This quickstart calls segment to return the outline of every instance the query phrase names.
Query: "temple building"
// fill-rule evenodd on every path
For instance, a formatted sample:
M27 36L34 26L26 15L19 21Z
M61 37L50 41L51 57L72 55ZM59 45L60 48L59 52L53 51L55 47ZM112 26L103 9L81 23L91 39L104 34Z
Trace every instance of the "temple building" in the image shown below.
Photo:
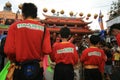
M22 14L21 16L19 9L16 13L12 12L12 5L9 1L7 2L6 3L4 7L3 6L3 11L0 11L0 34L1 34L5 31L7 31L8 26L13 23L13 22L18 20L22 20ZM21 4L17 7L20 9L21 9L22 5Z
M70 39L72 37L74 37L74 42L78 44L82 38L83 36L91 34L95 32L96 31L94 31L88 28L90 27L87 25L93 23L91 22L85 22L83 19L83 17L73 17L73 12L70 12L70 17L64 16L59 16L60 13L62 14L64 13L63 9L59 14L58 12L57 15L47 15L44 13L43 14L43 17L44 15L45 19L39 19L39 21L43 23L47 27L51 34L51 39L54 43L59 36L59 32L60 28L65 27L69 27L71 31L72 35L71 33ZM12 8L11 8L12 6L10 2L7 2L4 7L3 11L0 11L0 33L4 32L2 31L7 31L8 28L10 24L11 24L15 21L20 20L22 20L22 16L19 10L20 9L22 8L22 4L21 4L17 7L19 8L17 12L16 13L12 12ZM90 14L88 14L87 17L88 18L92 15ZM43 9L43 11L44 12L48 11L46 10L48 9ZM53 10L51 10L54 14L55 12L54 8ZM81 13L78 15L82 16L83 14ZM97 15L94 17L97 18Z
M84 19L80 18L68 17L55 16L51 16L43 14L45 17L45 19L40 21L45 24L50 32L51 34L52 36L52 34L57 36L59 33L58 33L60 29L60 28L65 27L69 27L71 31L71 36L77 37L75 39L75 42L79 42L81 40L82 36L87 35L94 33L95 32L90 29L89 28L88 24L92 23L90 22L86 22L82 20Z
M19 10L15 13L13 12L12 11L12 7L11 9L12 6L10 2L7 2L4 7L2 12L1 10L0 13L0 24L10 25L12 23L16 20L22 20L22 17ZM19 7L20 9L20 4Z

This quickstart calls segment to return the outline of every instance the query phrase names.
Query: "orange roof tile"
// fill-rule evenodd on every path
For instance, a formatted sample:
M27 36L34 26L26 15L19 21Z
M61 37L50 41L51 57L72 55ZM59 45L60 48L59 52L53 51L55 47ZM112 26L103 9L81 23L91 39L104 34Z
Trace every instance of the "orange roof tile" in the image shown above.
M0 11L0 18L11 19L15 19L16 17L16 13L14 13L11 11ZM22 19L22 15L18 14L18 19Z

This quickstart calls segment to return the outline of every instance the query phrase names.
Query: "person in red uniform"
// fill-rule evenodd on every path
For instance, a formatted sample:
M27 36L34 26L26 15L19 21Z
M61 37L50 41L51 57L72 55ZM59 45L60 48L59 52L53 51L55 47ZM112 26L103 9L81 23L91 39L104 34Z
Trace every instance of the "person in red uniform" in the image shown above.
M74 71L73 66L78 63L78 54L74 44L68 41L68 40L70 33L70 29L66 27L62 27L64 28L61 28L60 33L62 42L56 43L55 44L54 46L53 44L51 56L51 60L56 63L54 71L54 80L74 80Z
M106 59L106 57L104 51L102 49L98 48L99 43L100 39L100 37L96 35L91 35L90 40L90 47L85 49L85 51L84 49L80 57L80 61L83 65L84 69L84 72L85 80L102 80L103 76L102 78L102 74L104 73L104 67Z
M32 60L36 62L38 61L42 62L43 56L47 54L47 55L52 52L50 41L50 34L47 28L45 29L43 24L37 21L36 22L37 14L37 6L32 3L24 3L22 7L22 12L23 20L21 21L16 22L11 25L10 26L8 32L4 49L4 51L7 56L10 60L12 62L16 62L18 66L18 67L22 65L19 65L23 63L26 61L32 61ZM21 76L20 72L21 74L22 66L21 69L16 67L13 80L28 80L23 76ZM42 65L40 65L38 72L39 73L36 73L33 79L28 79L31 80L42 80L43 74ZM28 69L29 67L28 71L32 71L33 66L29 66ZM32 72L30 73L31 72L26 73L28 72L25 73L29 76L27 77L31 77Z
M115 23L117 24L113 24L110 28L110 34L111 34L116 37L117 43L119 47L120 45L120 23Z

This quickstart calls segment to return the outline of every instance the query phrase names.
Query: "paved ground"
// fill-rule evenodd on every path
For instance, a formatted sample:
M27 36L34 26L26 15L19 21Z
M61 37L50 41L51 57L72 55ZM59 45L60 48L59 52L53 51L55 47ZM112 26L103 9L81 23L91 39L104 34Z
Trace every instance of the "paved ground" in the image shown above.
M111 80L120 80L120 67L115 67L117 68L113 68L113 74L111 76ZM84 80L82 75L81 74L81 79L79 80ZM106 80L105 78L104 80ZM107 78L107 80L108 80L108 79Z
M113 74L111 76L111 80L120 80L120 67L118 67L113 70Z

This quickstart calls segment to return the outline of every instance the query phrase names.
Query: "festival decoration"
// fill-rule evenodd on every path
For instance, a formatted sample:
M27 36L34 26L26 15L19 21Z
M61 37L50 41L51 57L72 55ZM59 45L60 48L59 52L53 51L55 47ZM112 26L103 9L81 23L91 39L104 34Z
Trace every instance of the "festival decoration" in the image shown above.
M47 8L44 8L43 11L44 12L46 13L48 11Z
M91 17L91 14L89 13L88 12L87 17Z
M55 13L55 9L52 9L51 12L54 13Z
M82 18L83 15L82 11L81 13L80 11L79 16L81 16Z
M18 7L20 9L22 9L22 4L19 4Z
M60 13L63 14L64 14L64 10L61 10Z
M98 16L98 14L94 14L94 18L95 20Z
M71 16L73 16L74 13L72 11L68 14Z
M103 16L100 10L98 21L101 29L102 30L104 30L103 19L102 21Z
M98 16L101 18L102 18L105 16L103 15Z
M11 3L9 1L5 4L6 6L7 7L12 7Z

